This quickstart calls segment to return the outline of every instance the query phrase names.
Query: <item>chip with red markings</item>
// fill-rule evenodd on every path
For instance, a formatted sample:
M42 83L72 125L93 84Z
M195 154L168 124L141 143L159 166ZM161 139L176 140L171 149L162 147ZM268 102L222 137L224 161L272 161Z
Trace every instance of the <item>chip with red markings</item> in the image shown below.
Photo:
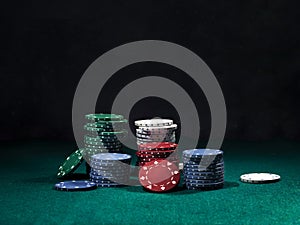
M176 187L178 184L180 180L180 173L178 168L174 163L167 160L157 159L157 160L146 163L140 168L139 173L139 180L142 186L147 189L154 192L163 192L168 191Z
M139 150L146 150L150 151L157 150L161 151L162 150L174 150L176 149L178 145L176 143L168 142L148 142L150 143L139 144L138 147Z

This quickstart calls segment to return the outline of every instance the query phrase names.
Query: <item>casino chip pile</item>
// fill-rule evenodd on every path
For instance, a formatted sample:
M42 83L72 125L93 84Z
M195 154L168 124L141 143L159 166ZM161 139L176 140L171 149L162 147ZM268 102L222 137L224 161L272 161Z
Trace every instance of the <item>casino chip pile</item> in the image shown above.
M223 151L219 150L201 149L193 149L191 150L187 150L183 151L183 166L184 181L187 189L192 190L206 190L219 189L223 187L224 183L224 168Z
M167 159L173 162L177 163L178 159L176 155L171 153L173 153L176 151L177 144L175 144L176 139L175 136L175 130L177 129L177 125L173 123L173 120L167 119L147 119L145 120L139 120L135 121L135 125L139 127L136 130L136 136L137 140L138 150L136 154L138 158L137 165L142 166L146 163L151 161L155 161L156 159L160 159L170 157Z
M104 153L108 152L113 153L122 153L122 143L119 141L126 136L127 132L124 128L126 123L128 122L122 115L110 114L89 114L85 116L89 122L85 124L84 128L87 132L84 138L84 144L85 146L83 154L89 164L92 156L99 153Z
M180 173L177 166L173 163L167 160L162 159L158 159L147 163L143 166L140 168L139 175L139 180L143 187L148 190L154 192L165 192L175 188L178 184L180 180Z
M90 177L90 181L94 182L98 187L119 187L124 185L128 183L129 178L130 174L130 166L131 156L127 154L113 153L101 153L92 156L90 166L91 166Z

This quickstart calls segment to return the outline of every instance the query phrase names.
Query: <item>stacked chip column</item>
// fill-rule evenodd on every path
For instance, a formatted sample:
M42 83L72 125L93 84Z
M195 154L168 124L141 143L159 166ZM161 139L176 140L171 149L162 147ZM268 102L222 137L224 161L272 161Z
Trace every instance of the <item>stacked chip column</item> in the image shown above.
M90 166L89 166L92 156L101 153L122 153L123 148L122 144L120 140L126 136L127 132L125 129L125 125L128 121L121 115L113 114L104 114L89 114L85 116L88 121L84 126L86 133L84 137L84 147L83 155L88 164L87 165L87 172L90 173Z
M191 150L187 150L183 151L183 167L184 181L188 190L209 190L222 188L224 184L224 168L223 151L219 150L205 149L193 149Z
M177 145L175 142L176 141L175 132L177 128L177 124L173 124L173 120L169 119L146 119L144 120L139 120L135 121L135 125L139 128L136 129L136 136L137 140L138 150L136 153L138 159L136 164L140 166L148 162L158 159L169 158L167 159L177 164L178 159L174 152L175 152Z

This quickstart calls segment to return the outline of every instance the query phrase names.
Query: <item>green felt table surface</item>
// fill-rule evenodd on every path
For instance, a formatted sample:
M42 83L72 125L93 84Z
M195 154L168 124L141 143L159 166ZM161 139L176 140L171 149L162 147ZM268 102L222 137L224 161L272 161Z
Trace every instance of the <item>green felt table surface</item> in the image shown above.
M299 173L300 143L280 141L256 142L225 142L223 146L225 163L225 187L219 190L211 191L189 191L183 188L179 188L169 193L155 193L145 192L141 186L136 186L120 188L100 188L96 190L83 192L66 192L53 190L53 185L58 181L55 175L59 165L69 153L75 150L74 144L61 142L38 142L5 143L0 145L0 150L2 154L1 167L1 185L0 224L57 224L61 225L70 224L186 224L300 224L300 177ZM239 182L239 175L250 172L270 172L279 174L283 178L280 182L269 184L251 184ZM83 172L85 168L81 166L77 173Z

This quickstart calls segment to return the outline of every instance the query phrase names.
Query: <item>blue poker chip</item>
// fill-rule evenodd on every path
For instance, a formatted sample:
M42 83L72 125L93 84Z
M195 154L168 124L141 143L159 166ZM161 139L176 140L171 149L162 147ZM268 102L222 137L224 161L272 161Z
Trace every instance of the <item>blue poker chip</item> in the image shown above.
M90 178L91 177L95 179L99 179L106 178L108 179L113 178L122 178L129 177L129 173L115 174L107 173L105 174L103 173L95 175L95 174L91 172L90 174Z
M198 165L186 163L185 165L184 163L184 168L188 168L193 169L203 168L206 164L199 163ZM209 169L211 168L224 167L224 163L222 162L220 163L210 164L205 168L209 168Z
M198 165L203 164L201 165L206 165L208 164L213 166L217 164L224 163L224 162L223 158L222 160L200 160L184 159L183 157L183 164L188 165Z
M91 175L96 176L116 176L120 177L121 176L125 176L130 174L129 171L113 171L115 172L107 171L109 172L105 171L94 171L94 170L90 172Z
M131 155L127 154L115 153L102 153L94 155L92 157L93 162L94 161L99 162L106 161L104 162L111 161L116 161L129 160L131 159Z
M118 173L116 174L123 173L129 173L131 169L129 166L126 168L107 168L99 167L98 169L96 168L91 168L91 172L96 173Z
M190 149L192 150L187 150L183 151L183 155L189 157L196 157L200 156L198 157L207 156L212 156L223 155L223 151L219 150L209 149Z
M200 162L200 161L212 163L217 163L221 161L223 161L223 156L221 155L219 156L211 156L195 157L191 157L183 156L183 161L189 162L188 161L196 162Z
M190 186L186 185L187 190L201 191L216 190L223 188L224 185L220 185L207 187L198 187Z
M224 175L224 171L220 170L222 171L207 172L206 171L204 172L200 171L202 172L195 172L183 171L184 176L190 175L197 176L209 176L220 175Z
M91 178L90 177L91 182L93 182L97 184L118 184L114 181L110 180L98 180Z
M209 179L202 179L204 180L200 179L199 180L197 179L184 179L185 183L189 183L202 184L213 184L221 182L224 182L224 178L219 178L221 179L213 179L207 180Z
M130 165L130 160L116 161L111 161L107 160L97 161L93 159L91 161L90 159L90 164L92 164L96 166L101 166L105 167L114 166L118 167L127 166L129 163ZM118 153L108 153L111 154L120 154ZM104 154L106 154L105 152Z
M208 175L204 176L190 175L184 175L184 179L200 180L208 180L217 179L215 180L220 179L224 179L224 174L220 175Z
M111 183L103 184L105 183L96 183L96 186L102 188L113 188L120 187L124 187L127 186L123 184Z
M123 184L128 183L129 179L115 179L117 178L111 179L98 179L90 178L91 181L95 183L101 183L108 184L106 183L113 184Z
M107 164L109 163L103 164L105 163L99 164L94 164L90 163L91 168L95 169L93 170L98 170L113 171L118 170L120 171L127 170L131 167L130 166L129 164L124 164L124 166L122 166L118 165L123 163L115 164Z
M194 187L202 188L213 187L223 186L224 185L224 181L220 181L222 182L205 183L197 183L185 182L186 187L187 186Z
M184 168L184 172L217 172L224 171L224 167L208 168L199 167L197 168Z
M73 181L68 181L60 182L54 185L54 189L62 191L83 191L92 190L97 188L96 183L90 181L84 180L71 180Z

